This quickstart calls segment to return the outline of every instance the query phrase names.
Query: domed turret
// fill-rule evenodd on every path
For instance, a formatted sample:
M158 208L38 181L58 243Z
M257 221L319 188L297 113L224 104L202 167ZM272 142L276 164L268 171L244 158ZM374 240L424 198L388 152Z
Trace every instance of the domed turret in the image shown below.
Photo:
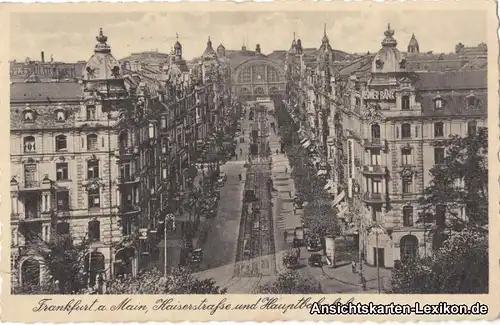
M210 37L208 37L207 45L205 50L202 56L203 59L208 60L213 60L217 59L217 55L215 51L212 46L212 43Z
M385 38L382 42L382 47L376 55L372 63L372 73L390 73L401 72L405 71L405 67L406 61L399 50L397 48L397 41L393 38L394 34L394 30L390 29L390 24L388 24L388 28L384 33Z
M407 52L410 53L419 53L419 45L414 33L412 36L408 45Z
M108 37L104 35L101 27L99 34L96 38L97 42L92 57L88 61L83 70L83 80L102 80L117 79L121 78L120 66L118 62L111 54L111 49L107 42Z

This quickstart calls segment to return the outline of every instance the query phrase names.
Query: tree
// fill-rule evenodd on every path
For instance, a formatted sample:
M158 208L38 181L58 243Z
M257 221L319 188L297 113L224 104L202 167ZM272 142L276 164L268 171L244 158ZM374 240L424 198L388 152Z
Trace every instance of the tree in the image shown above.
M210 279L206 279L200 280L192 276L189 270L179 268L173 270L172 274L164 277L161 272L156 269L146 271L135 276L115 278L107 283L106 293L109 294L224 294L228 291L216 285L214 280Z
M75 294L86 289L85 274L83 268L84 260L85 256L88 251L89 243L88 239L82 239L79 243L75 243L74 239L70 235L62 234L58 234L53 228L51 232L51 240L45 241L32 231L26 226L21 226L20 231L24 234L25 238L31 238L28 242L28 251L42 258L44 266L49 276L49 280L39 286L27 286L16 289L19 293L32 294Z
M335 209L332 207L331 202L322 200L315 200L308 203L304 208L304 213L303 220L305 225L311 233L318 235L320 237L324 237L330 235L336 236L340 234L340 229L336 215L337 215Z
M392 293L417 293L421 294L430 293L488 293L488 278L489 274L488 261L488 238L482 233L469 228L452 235L432 257L416 258L404 263L393 271L392 278Z
M256 293L261 294L317 294L322 293L321 287L320 283L317 282L312 279L300 277L297 272L291 271L286 271L279 274L277 280L273 282L259 286Z
M434 146L444 148L446 154L442 162L430 169L431 182L424 190L420 203L423 213L420 222L436 222L436 232L441 232L445 227L454 231L459 231L467 227L474 227L478 231L487 232L485 227L488 223L488 168L487 164L488 154L488 133L486 128L479 128L476 132L465 137L453 136L449 139L436 142ZM462 218L460 211L464 209L467 219ZM443 219L446 215L446 225Z

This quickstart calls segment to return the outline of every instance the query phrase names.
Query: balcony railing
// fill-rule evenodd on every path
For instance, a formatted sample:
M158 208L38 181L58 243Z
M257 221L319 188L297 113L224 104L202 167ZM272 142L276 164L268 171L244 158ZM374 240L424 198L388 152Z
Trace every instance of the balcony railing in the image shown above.
M386 172L386 168L382 166L378 165L372 165L370 166L363 166L363 174L370 176L385 176Z
M134 175L124 175L122 174L118 179L118 184L129 184L138 182L139 178Z
M138 154L138 150L137 147L129 146L121 146L115 153L116 155L120 157L131 156Z
M364 147L367 149L379 149L386 150L387 146L387 144L386 140L379 138L372 138L368 139L364 139Z
M140 212L140 207L134 204L126 203L119 205L119 212L122 214L129 214L136 213Z
M364 194L363 199L366 203L380 204L384 203L384 195L381 193L371 193L369 192Z
M27 188L39 188L41 186L41 182L39 181L31 180L29 181L25 181L24 183L24 187Z

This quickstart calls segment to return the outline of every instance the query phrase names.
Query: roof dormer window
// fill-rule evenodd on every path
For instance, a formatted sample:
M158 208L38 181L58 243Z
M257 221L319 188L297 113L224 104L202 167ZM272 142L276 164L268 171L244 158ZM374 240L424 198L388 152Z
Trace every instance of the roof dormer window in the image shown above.
M478 100L476 96L471 92L471 94L466 97L466 103L467 109L472 109L476 108L477 104L478 104Z
M439 110L443 109L444 105L444 100L439 93L433 98L434 106L435 110Z
M384 62L382 60L378 59L375 61L376 66L378 69L382 69L384 65Z
M35 117L35 111L30 108L29 105L26 105L26 107L24 111L23 112L23 118L25 123L34 123Z
M56 121L59 122L64 122L66 119L66 113L61 104L59 104L56 110Z

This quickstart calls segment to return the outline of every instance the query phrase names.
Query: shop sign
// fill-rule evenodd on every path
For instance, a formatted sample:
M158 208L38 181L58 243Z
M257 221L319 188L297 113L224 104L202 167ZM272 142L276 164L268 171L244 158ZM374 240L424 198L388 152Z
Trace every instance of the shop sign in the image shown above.
M367 90L363 91L362 96L364 100L387 101L396 101L395 90L386 89L382 90Z

